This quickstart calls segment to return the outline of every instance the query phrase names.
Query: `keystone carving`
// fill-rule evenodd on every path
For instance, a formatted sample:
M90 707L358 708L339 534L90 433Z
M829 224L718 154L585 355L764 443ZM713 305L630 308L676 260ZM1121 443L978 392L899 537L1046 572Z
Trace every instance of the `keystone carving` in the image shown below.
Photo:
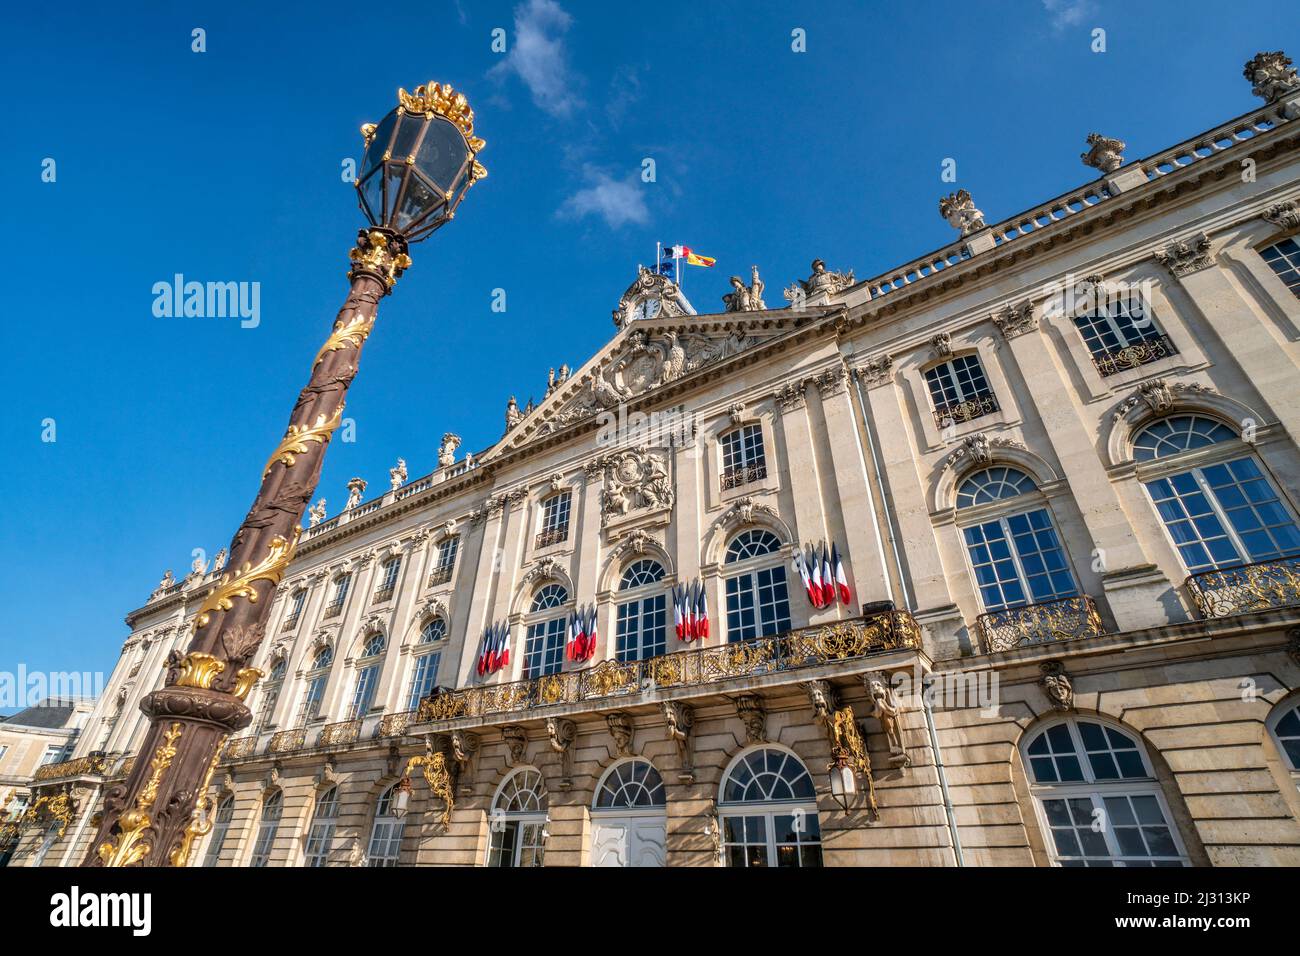
M606 715L606 721L609 732L615 744L617 755L624 757L633 756L633 746L634 728L630 717L626 712L616 711Z
M755 694L742 694L735 699L737 714L745 728L747 744L754 744L767 742L766 726L767 715L762 698Z
M1060 661L1048 661L1040 664L1041 677L1039 682L1052 706L1058 711L1064 712L1074 710L1074 692L1071 681Z

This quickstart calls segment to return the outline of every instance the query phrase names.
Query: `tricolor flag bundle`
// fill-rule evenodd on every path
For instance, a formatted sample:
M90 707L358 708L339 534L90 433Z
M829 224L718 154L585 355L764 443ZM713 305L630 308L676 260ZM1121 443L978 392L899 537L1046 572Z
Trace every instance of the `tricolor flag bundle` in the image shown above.
M586 661L592 657L595 650L597 634L597 613L594 606L578 607L569 617L568 638L566 649L566 658L571 661Z
M510 642L508 625L501 623L491 623L485 629L482 640L482 648L477 665L477 673L481 676L493 673L509 664Z
M679 639L688 643L698 639L706 639L709 635L709 623L706 592L702 583L698 580L689 585L681 585L673 587L673 596L675 631Z
M715 258L698 254L689 247L681 245L665 245L663 254L665 258L676 259L685 259L687 264L704 267L713 267L716 262Z
M796 551L793 561L795 570L799 574L809 600L813 607L820 610L834 605L837 599L843 604L848 605L852 597L847 575L836 545L832 542L829 547L823 542L816 546L809 546L803 551Z

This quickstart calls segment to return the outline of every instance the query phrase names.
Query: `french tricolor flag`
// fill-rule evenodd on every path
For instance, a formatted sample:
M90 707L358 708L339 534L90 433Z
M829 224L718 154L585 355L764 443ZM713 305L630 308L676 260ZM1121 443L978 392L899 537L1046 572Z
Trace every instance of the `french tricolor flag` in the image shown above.
M832 542L831 551L836 584L841 603L847 605L851 604L851 590L843 563L834 542Z

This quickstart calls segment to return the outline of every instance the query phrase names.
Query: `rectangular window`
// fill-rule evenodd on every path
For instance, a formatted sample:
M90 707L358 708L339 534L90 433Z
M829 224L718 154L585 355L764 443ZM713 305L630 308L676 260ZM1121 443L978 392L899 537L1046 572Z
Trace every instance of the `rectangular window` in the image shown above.
M727 625L727 639L731 642L778 635L790 629L790 615L785 566L757 570L726 579Z
M59 762L65 749L63 745L48 745L41 758L39 765L44 766Z
M566 491L553 495L542 503L541 530L537 536L536 547L541 548L567 540L571 502L571 493Z
M998 407L977 355L969 354L955 357L926 371L925 376L933 405L936 424L941 428L968 421L996 411Z
M666 596L662 594L617 605L616 635L617 660L621 662L644 660L663 654L666 650Z
M1042 806L1052 838L1055 858L1059 865L1071 867L1104 866L1184 866L1185 862L1159 800L1152 793L1117 793L1113 794L1082 794L1076 797L1043 799ZM1095 822L1103 819L1106 825L1098 827Z
M767 474L764 444L761 425L756 423L736 428L726 433L719 438L722 454L722 471L721 488L725 490L763 479Z
M0 745L0 762L2 762L8 750L8 746Z
M454 569L458 551L459 535L453 535L444 540L438 550L437 561L429 576L428 584L432 585L446 582L451 579Z
M524 670L523 679L530 679L559 672L562 666L566 632L566 618L560 618L539 622L529 625L526 636Z
M1295 238L1286 238L1260 250L1261 255L1268 264L1295 296L1300 297L1300 245Z
M324 610L323 617L327 619L337 616L342 612L345 600L350 587L351 575L345 575L336 580L330 601Z
M264 819L260 822L257 836L249 866L257 868L267 867L276 834L279 819L278 815L273 819Z
M1077 596L1077 588L1059 540L1045 508L997 519L966 528L963 532L976 582L984 608L989 611Z
M1104 376L1159 360L1177 354L1177 350L1170 339L1158 327L1147 313L1145 304L1139 299L1116 298L1099 304L1094 310L1073 319L1089 349L1099 373Z
M404 821L386 817L375 819L370 843L367 862L370 867L398 867L400 849L404 828Z
M364 717L369 711L372 705L379 674L379 664L364 667L359 670L354 694L348 719L352 720Z
M375 600L383 600L392 596L395 590L401 563L400 556L387 560L382 566L380 583L376 590Z
M408 696L408 710L416 710L421 700L429 694L435 683L440 661L440 655L436 653L422 655L416 658L415 667Z
M282 630L290 630L294 628L298 622L305 602L306 594L306 590L299 590L293 595L289 612L285 619Z
M303 704L299 716L300 725L319 716L327 679L327 674L320 674L310 678L306 687Z
M1145 482L1159 514L1187 569L1192 573L1272 560L1300 552L1300 533L1295 520L1253 458L1247 457Z

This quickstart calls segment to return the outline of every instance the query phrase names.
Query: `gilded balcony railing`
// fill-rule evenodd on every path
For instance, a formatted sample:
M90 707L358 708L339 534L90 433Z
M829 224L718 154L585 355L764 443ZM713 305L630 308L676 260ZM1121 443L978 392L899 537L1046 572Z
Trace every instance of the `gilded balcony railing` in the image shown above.
M1254 611L1300 605L1300 557L1292 557L1270 562L1262 562L1226 569L1203 572L1190 576L1184 583L1199 613L1206 619Z
M267 747L267 753L280 753L291 752L303 749L306 737L305 727L290 730L280 731L272 735Z
M767 475L767 469L765 464L738 467L725 470L720 477L720 488L724 491L765 479Z
M567 525L549 530L543 531L536 535L535 544L536 549L544 548L567 540L568 534L568 526Z
M108 756L103 751L96 751L82 757L41 766L34 772L33 781L40 781L57 778L92 775L103 775L108 773L110 764Z
M131 754L122 759L113 774L114 777L124 777L129 776L133 769L137 759L137 755Z
M1113 351L1102 351L1093 354L1093 361L1100 375L1107 376L1134 368L1178 354L1176 348L1168 336L1161 333L1145 340Z
M1000 609L980 615L976 625L988 652L1006 651L1021 646L1067 640L1093 638L1105 633L1094 600L1083 595L1059 600Z
M224 753L225 758L235 759L250 756L255 753L258 737L254 734L231 739L227 742Z
M937 427L944 428L974 420L985 415L998 411L999 406L992 392L986 393L958 402L941 405L934 409L934 418Z
M860 619L792 631L778 636L668 654L643 661L622 662L606 661L586 669L543 676L536 679L444 691L421 701L417 718L420 722L518 713L552 705L618 698L654 688L700 686L734 678L754 677L865 657L879 652L921 647L921 629L909 612L887 611Z
M430 573L427 580L426 586L432 586L449 582L453 573L454 565L435 567Z
M376 730L376 736L381 738L386 737L399 736L404 734L417 715L417 711L415 710L383 715Z
M360 718L328 724L321 729L317 746L328 746L354 742L359 738L362 725Z
M381 603L392 598L395 592L395 585L387 585L377 588L373 595L372 603Z
M329 603L323 610L322 619L328 620L339 615L343 611L344 602L340 600Z

